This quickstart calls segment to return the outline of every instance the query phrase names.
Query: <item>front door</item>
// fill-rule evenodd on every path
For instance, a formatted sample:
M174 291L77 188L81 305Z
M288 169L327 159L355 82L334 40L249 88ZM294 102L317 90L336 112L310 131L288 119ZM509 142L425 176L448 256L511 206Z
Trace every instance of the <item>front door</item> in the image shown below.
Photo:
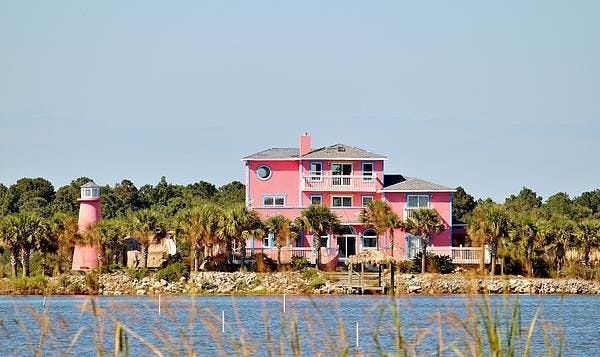
M356 241L355 236L344 235L344 236L337 236L337 242L339 249L339 253L338 253L340 258L346 258L352 255L356 255L356 245L355 247Z

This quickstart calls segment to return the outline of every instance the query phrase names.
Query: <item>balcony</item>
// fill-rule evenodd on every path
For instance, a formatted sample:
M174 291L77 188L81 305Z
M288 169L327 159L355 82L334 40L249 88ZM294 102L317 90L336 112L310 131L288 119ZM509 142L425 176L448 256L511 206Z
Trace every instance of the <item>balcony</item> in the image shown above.
M433 208L431 207L405 207L404 212L404 220L406 220L412 218L415 211L420 209Z
M330 176L303 176L302 181L302 191L327 191L350 192L354 191L359 192L376 192L377 188L377 177L359 176L334 175Z

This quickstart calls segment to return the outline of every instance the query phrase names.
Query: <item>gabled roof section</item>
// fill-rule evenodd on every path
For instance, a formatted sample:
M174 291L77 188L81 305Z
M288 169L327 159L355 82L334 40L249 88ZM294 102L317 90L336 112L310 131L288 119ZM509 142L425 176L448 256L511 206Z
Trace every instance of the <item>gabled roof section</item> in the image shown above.
M383 188L382 192L429 192L433 191L442 192L455 192L456 189L446 186L434 183L424 180L416 178L405 177L404 176L405 180Z
M331 146L319 148L314 150L303 156L303 158L326 159L387 159L387 157L382 155L376 154L363 149L343 144L336 144Z
M299 148L270 148L248 156L241 159L244 160L256 160L273 159L277 160L286 159L295 159L299 158Z
M90 181L85 184L80 187L82 188L99 188L99 186L92 181Z
M373 159L388 160L385 156L372 153L366 150L348 145L342 144L336 144L334 145L313 150L305 155L300 157L298 148L270 148L242 158L242 160L278 160L291 159L296 160L301 158L322 159Z

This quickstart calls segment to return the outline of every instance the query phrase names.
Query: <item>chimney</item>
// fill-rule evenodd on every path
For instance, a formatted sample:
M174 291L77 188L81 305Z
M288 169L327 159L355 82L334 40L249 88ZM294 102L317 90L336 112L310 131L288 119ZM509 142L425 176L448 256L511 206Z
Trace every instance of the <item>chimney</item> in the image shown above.
M311 151L311 137L308 133L304 133L304 134L300 136L300 141L299 152L300 156L301 156L305 155Z

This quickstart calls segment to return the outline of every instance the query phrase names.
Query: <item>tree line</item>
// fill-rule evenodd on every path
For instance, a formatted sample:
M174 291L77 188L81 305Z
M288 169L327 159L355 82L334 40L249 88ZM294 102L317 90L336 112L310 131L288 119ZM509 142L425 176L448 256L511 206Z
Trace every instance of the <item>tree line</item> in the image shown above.
M53 185L43 178L22 178L8 188L0 183L0 241L4 250L3 258L14 276L20 268L23 275L30 275L30 257L33 252L37 260L36 271L59 273L70 268L74 244L95 243L101 248L98 258L101 265L123 262L124 236L135 236L142 245L143 266L146 260L148 243L171 233L176 238L179 250L195 271L204 257L212 257L217 246L224 250L227 261L232 263L234 247L245 261L245 240L251 236L261 238L272 232L275 246L280 249L296 239L301 231L319 237L335 232L340 223L329 207L313 206L306 209L294 220L277 215L262 222L256 213L244 206L245 186L237 181L218 187L203 180L186 186L168 183L164 177L155 185L145 185L139 188L126 179L115 185L101 187L103 221L84 234L77 233L77 217L80 186L91 180L83 176L55 191ZM563 274L569 270L592 267L594 253L600 246L600 190L585 192L572 200L566 193L558 193L545 200L531 189L523 188L518 194L507 197L502 204L489 199L475 199L459 186L453 198L453 218L468 223L468 245L487 245L493 257L491 271L495 272L495 262L500 259L503 272L542 276ZM427 247L427 237L445 228L434 210L417 211L413 219L402 222L385 202L375 200L364 209L360 217L361 223L375 228L379 235L389 230L392 253L394 248L394 229L401 228L407 232L421 237L422 251ZM314 239L319 263L321 239ZM425 271L425 257L421 271Z
M16 277L19 267L25 277L30 274L30 258L32 251L39 259L38 270L43 274L50 272L50 267L55 274L70 269L74 244L96 243L101 249L100 262L115 263L119 260L118 253L124 249L123 236L134 235L146 243L149 234L165 234L172 225L168 222L179 212L184 212L200 205L230 206L243 204L245 196L245 187L242 183L235 181L219 187L205 181L201 181L184 186L168 183L163 176L156 185L147 185L137 188L131 180L125 179L111 187L107 185L100 188L103 220L95 227L84 234L78 234L77 219L79 208L80 186L92 180L86 177L80 177L55 190L51 182L43 178L23 178L8 187L0 183L0 242L4 251L3 256L9 260L12 275Z
M524 273L530 276L578 276L588 278L600 278L594 266L598 259L592 262L591 255L600 249L600 190L585 192L572 199L564 192L556 193L545 200L531 189L524 187L518 194L507 197L503 203L495 203L492 199L476 200L461 188L456 191L453 203L454 218L468 223L468 235L473 245L486 245L490 248L491 262L490 271L493 275L496 271L496 261L500 259L503 272L520 274Z

